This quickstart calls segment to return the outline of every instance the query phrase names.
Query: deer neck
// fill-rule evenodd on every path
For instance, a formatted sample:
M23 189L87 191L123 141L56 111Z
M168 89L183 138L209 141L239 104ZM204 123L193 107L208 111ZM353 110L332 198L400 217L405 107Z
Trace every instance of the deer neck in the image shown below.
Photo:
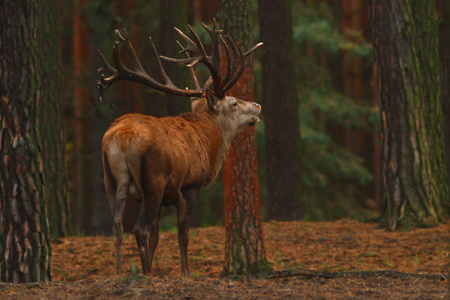
M205 100L205 102L196 107L189 115L198 122L199 129L204 137L210 141L210 151L213 153L218 154L217 158L222 162L229 147L234 136L234 131L230 132L227 127L222 124L218 116L210 112Z

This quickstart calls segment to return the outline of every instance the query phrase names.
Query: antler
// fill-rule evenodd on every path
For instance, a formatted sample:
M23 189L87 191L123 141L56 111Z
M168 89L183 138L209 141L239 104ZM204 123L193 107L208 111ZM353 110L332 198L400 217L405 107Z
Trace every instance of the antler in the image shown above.
M224 38L221 35L223 31L216 28L216 21L214 21L212 29L202 23L203 28L207 31L211 38L213 47L210 55L207 55L205 48L200 39L191 26L187 26L194 39L190 38L177 28L175 29L183 40L187 42L186 48L179 43L182 50L179 52L185 54L186 58L177 59L159 55L151 38L149 38L152 46L153 54L156 59L159 71L164 83L159 82L146 73L139 61L126 32L124 29L124 38L117 29L116 34L124 43L131 55L132 68L130 69L125 66L120 58L119 47L120 42L116 41L113 50L113 61L116 68L111 66L99 50L97 50L103 62L103 66L97 71L102 73L101 78L97 83L100 93L100 102L110 86L117 81L124 80L138 82L163 92L180 96L193 97L201 97L204 93L212 84L214 93L219 97L223 97L225 93L238 79L242 73L245 66L245 58L258 48L262 43L256 45L248 51L243 53L239 46L235 44L231 37L226 34ZM161 58L167 61L187 66L190 70L190 75L196 89L183 89L179 88L171 81L166 72L161 61ZM210 70L211 76L202 88L200 85L193 69L195 65L200 62L202 63ZM227 61L226 76L221 78L220 57L219 45L221 40L223 44ZM105 74L110 76L105 77Z
M243 54L238 42L237 46L229 35L226 35L225 38L222 38L222 41L225 47L227 59L227 71L225 77L223 81L224 86L223 87L223 94L234 85L241 75L244 69L245 65L245 57L249 56L252 53L259 47L263 45L263 43L259 43ZM234 53L232 58L230 52ZM236 62L237 58L240 61ZM230 76L234 76L231 79Z
M116 34L125 44L131 54L131 59L133 67L132 69L127 68L123 63L120 57L119 49L118 49L120 42L116 42L113 48L113 60L117 69L113 68L106 60L102 53L98 50L97 50L103 62L103 66L98 71L99 73L103 73L110 76L106 77L102 74L100 79L97 83L101 94L100 99L101 99L112 84L120 80L124 80L138 82L163 92L180 96L193 97L201 97L204 92L200 89L191 90L187 89L181 89L175 86L166 73L151 37L149 38L152 46L153 52L158 64L159 72L165 83L163 84L157 81L147 74L140 63L128 37L126 30L124 30L125 38L120 34L119 30L115 30Z

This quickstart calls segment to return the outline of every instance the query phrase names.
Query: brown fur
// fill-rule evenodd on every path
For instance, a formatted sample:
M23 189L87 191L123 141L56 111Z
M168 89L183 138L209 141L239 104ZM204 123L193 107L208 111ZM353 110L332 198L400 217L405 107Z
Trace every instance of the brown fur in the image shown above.
M154 252L158 243L159 235L158 223L161 206L176 205L178 214L178 238L180 247L182 276L189 276L187 256L188 233L191 209L199 189L208 185L215 179L232 138L246 126L253 125L259 120L257 116L261 109L259 105L230 97L219 99L211 93L207 96L193 103L193 111L176 117L157 118L138 114L128 114L116 120L105 134L103 140L103 158L106 190L114 219L114 231L116 250L116 274L120 275L120 247L123 234L122 223L122 216L127 196L130 195L142 201L140 215L134 228L144 274L150 274Z

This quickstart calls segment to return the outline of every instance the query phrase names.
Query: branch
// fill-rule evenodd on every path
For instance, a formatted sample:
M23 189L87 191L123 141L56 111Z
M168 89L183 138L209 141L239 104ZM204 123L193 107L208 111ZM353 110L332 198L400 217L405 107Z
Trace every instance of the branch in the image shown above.
M363 278L371 278L385 276L383 277L400 278L404 278L413 277L431 279L444 281L449 279L447 274L424 274L408 273L390 270L366 271L342 272L331 272L311 270L300 268L294 268L296 269L291 269L279 271L274 271L265 273L248 275L229 276L228 279L234 280L255 279L273 279L293 277L318 277L327 279L343 277L344 278L354 277Z

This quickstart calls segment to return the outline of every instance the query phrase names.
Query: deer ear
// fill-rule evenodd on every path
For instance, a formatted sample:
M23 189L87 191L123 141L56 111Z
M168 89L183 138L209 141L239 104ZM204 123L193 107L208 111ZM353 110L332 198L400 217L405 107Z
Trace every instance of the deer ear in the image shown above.
M210 89L206 89L206 96L209 107L215 110L218 108L218 102L220 99Z

